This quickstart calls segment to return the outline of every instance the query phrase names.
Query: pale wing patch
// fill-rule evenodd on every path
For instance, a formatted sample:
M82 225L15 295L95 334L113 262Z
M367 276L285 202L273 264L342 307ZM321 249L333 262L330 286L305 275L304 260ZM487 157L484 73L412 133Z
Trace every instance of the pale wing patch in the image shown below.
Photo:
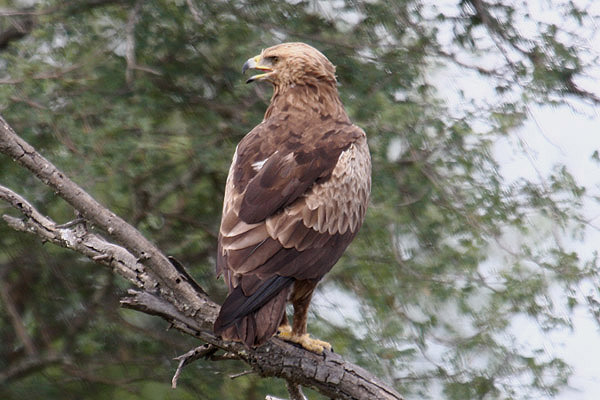
M371 163L366 141L364 136L341 154L329 180L321 184L314 185L302 196L279 213L268 217L265 221L254 224L248 224L240 220L237 214L242 197L235 193L231 179L227 181L223 220L221 225L222 247L224 252L240 250L255 247L259 250L269 237L276 240L283 248L295 248L300 251L307 249L323 234L332 235L358 231L364 217L370 193L371 178L370 180ZM254 269L258 264L247 260L243 266L245 271ZM268 159L252 164L253 168L264 165ZM272 250L265 249L270 254Z
M301 251L311 244L303 240L298 240L298 223L300 222L308 231L313 230L323 234L344 234L349 230L355 233L359 228L364 217L370 193L371 180L370 176L371 166L370 157L365 138L361 138L358 142L350 146L346 151L342 152L332 173L332 177L322 184L313 186L306 194L287 207L280 213L266 219L266 228L269 236L277 240L286 248L294 247ZM307 238L312 236L306 233Z
M302 197L281 212L266 219L266 228L269 236L279 241L283 247L288 248L296 247L297 243L293 243L290 239L292 231L301 219L301 210L306 207L304 203L304 199Z
M264 165L267 162L268 158L265 159L261 161L253 162L255 163L251 164L252 168L256 171L259 171Z
M264 241L268 236L266 228L264 223L259 224L255 224L254 228L244 232L242 234L234 236L222 236L221 241L223 249L228 250L238 250L247 248L253 246L255 246Z
M260 171L267 161L274 155L278 153L278 150L277 150L269 156L263 160L252 163L251 166L256 172Z
M364 217L370 193L371 179L370 180L371 163L367 145L364 136L339 155L338 162L332 172L331 178L322 184L313 186L305 196L306 205L313 213L303 213L304 224L322 233L334 234L338 233L343 234L349 231L356 232L360 226ZM316 213L316 217L312 214Z

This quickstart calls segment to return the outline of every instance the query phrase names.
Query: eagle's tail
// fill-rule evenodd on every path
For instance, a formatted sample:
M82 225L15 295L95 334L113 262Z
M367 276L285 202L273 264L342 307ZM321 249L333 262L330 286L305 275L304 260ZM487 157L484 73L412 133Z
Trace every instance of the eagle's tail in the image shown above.
M275 276L262 283L256 291L250 296L245 296L240 285L233 290L226 299L222 306L218 317L214 325L214 332L225 339L244 342L249 347L261 345L275 334L284 316L286 303L291 285L295 279L290 277Z

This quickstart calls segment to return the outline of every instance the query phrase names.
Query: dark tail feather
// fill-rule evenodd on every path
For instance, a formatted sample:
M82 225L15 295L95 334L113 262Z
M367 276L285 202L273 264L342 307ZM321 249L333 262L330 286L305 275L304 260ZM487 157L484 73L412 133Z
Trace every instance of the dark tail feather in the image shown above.
M243 341L247 346L256 346L262 344L274 334L282 320L290 287L295 279L288 277L275 276L262 284L251 296L247 297L243 294L241 287L237 287L229 294L222 307L214 326L214 333L227 339Z

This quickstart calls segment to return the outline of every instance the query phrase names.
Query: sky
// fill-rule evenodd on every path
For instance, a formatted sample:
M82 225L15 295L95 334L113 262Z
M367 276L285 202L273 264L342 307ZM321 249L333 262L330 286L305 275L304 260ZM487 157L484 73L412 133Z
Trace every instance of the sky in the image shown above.
M515 132L513 137L496 144L495 154L501 166L501 173L509 180L524 177L535 180L539 173L545 176L554 164L564 164L580 184L586 187L588 196L600 195L600 165L590 157L595 150L600 150L600 108L578 104L579 109L575 111L568 106L552 107L531 107L529 119L522 128ZM585 306L578 306L571 316L573 328L546 334L533 324L522 321L514 325L524 343L534 347L540 347L551 353L563 357L573 368L573 375L569 382L570 388L565 389L557 398L561 400L595 400L600 398L600 328ZM583 213L592 225L586 226L584 240L575 239L566 234L562 235L563 243L566 247L577 251L584 259L592 256L593 251L599 250L600 236L600 208L597 202L588 197L584 203ZM590 281L579 286L577 296L582 301L586 295L598 296L598 290ZM527 154L511 151L516 145L516 139L524 143ZM562 291L556 290L553 294L559 305Z
M579 100L569 99L568 104L557 106L546 106L530 105L526 121L523 126L495 143L493 153L500 166L500 172L508 182L524 178L537 182L546 178L554 165L565 165L579 184L586 187L583 214L588 221L583 238L574 238L567 232L559 232L560 239L565 247L577 251L584 259L592 257L594 251L600 250L600 206L593 196L600 196L600 164L592 159L593 152L600 149L600 107ZM543 348L548 354L560 356L572 367L573 373L568 386L555 398L561 400L597 400L600 396L600 326L590 313L586 306L577 306L570 315L573 329L564 329L546 333L537 324L525 318L515 318L511 328L524 348ZM465 98L483 106L497 95L490 84L474 73L461 68L444 66L431 77L443 98L459 115L462 107L468 106ZM529 2L530 8L545 20L560 23L560 13L547 1L540 0ZM600 94L600 67L588 70L589 75L578 82L589 91ZM587 42L590 57L600 54L600 34L592 23ZM598 288L591 282L585 282L577 289L577 296L581 301L588 295L599 296ZM494 62L494 55L483 58L462 60L468 63ZM564 295L562 289L557 288L551 292L558 305ZM590 10L600 16L600 2L588 2ZM464 93L465 99L457 94ZM522 27L525 32L530 28Z

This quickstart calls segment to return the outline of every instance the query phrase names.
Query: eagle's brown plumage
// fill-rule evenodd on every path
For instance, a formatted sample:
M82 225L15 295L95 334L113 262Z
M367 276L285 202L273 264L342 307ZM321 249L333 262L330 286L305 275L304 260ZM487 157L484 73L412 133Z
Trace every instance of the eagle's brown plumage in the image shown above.
M216 334L254 346L264 343L283 325L281 330L289 332L285 310L286 301L291 301L294 307L294 318L289 340L305 336L308 305L316 285L338 260L361 226L369 199L371 164L365 133L351 123L340 101L336 86L335 68L323 54L304 43L285 43L267 49L244 64L244 69L251 68L264 72L247 80L266 80L274 85L274 93L263 121L241 140L234 155L226 186L223 213L219 236L217 275L223 275L229 287L229 294L222 307L214 328Z

